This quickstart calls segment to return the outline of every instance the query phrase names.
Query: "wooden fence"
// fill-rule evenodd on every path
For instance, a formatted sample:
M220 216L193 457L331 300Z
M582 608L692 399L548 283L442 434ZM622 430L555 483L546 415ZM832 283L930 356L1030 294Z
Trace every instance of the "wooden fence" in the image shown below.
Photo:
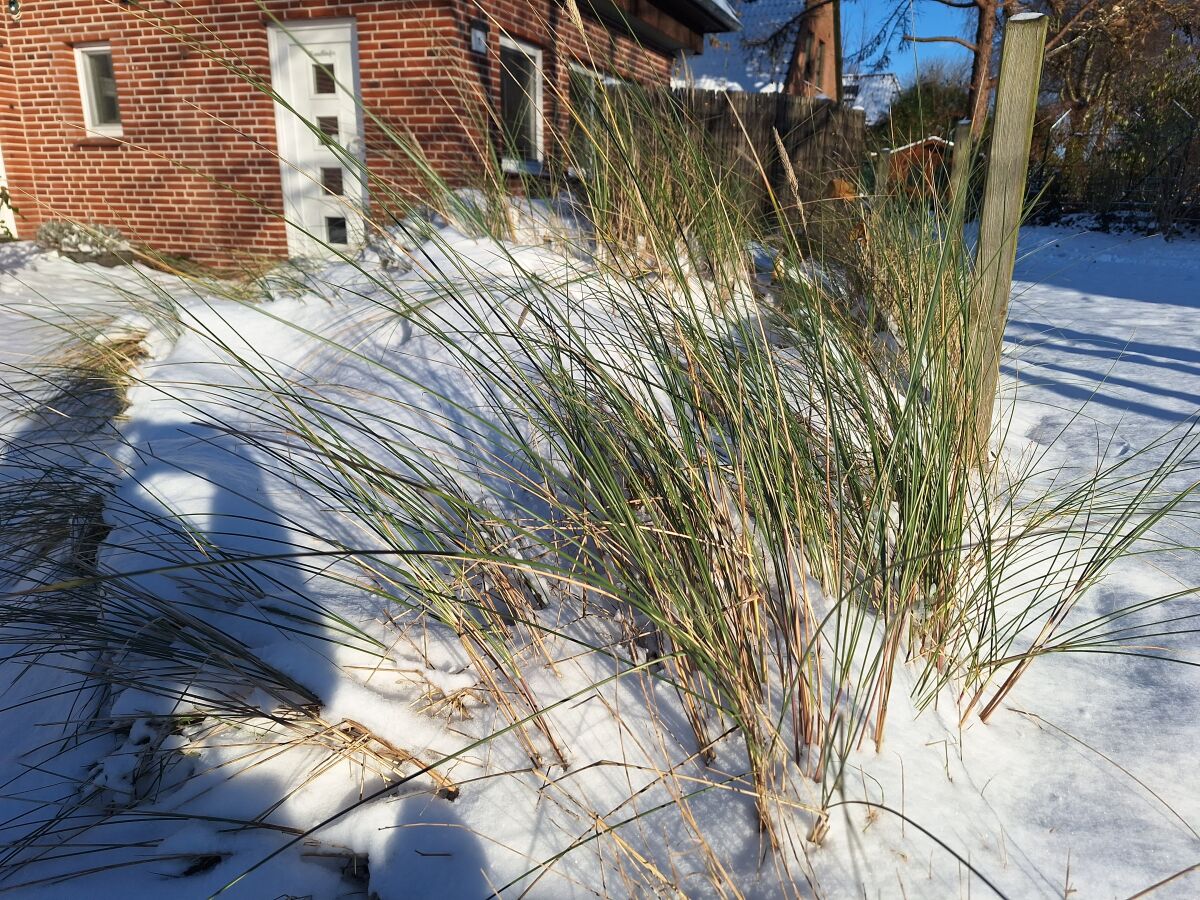
M676 89L673 94L692 120L701 126L719 157L727 163L730 173L744 182L754 204L762 211L770 208L767 184L785 207L794 203L791 173L796 177L795 189L802 204L830 197L830 183L835 177L856 183L865 157L866 135L864 112L845 107L833 101L787 95ZM781 144L788 164L779 152Z

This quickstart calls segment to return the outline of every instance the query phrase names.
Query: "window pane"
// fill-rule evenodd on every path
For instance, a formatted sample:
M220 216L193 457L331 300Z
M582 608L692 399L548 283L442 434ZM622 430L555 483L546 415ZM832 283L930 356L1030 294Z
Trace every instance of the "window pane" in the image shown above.
M505 156L523 160L536 160L538 156L537 135L536 128L539 111L535 109L537 69L533 58L521 51L506 47L501 50L501 113Z
M344 192L344 179L342 167L321 167L321 182L324 189L331 194L341 196Z
M314 91L315 94L334 94L336 91L335 74L335 68L333 63L320 64L313 63Z
M589 74L572 70L569 77L569 99L572 112L569 141L574 163L590 170L594 164L593 153L594 143L599 137L598 129L599 119L599 79Z
M334 116L318 116L316 120L318 130L323 134L336 141L339 136L339 122L338 118L335 114Z
M117 96L117 92L111 51L91 51L84 54L84 58L93 125L120 125L120 117Z
M347 244L347 220L343 217L325 217L327 235L326 239L329 244Z

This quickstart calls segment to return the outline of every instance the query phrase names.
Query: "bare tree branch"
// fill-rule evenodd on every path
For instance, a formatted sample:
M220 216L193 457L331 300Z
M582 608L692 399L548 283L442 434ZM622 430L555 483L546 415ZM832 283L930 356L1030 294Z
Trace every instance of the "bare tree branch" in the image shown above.
M949 7L959 9L977 9L977 4L972 0L948 0L935 0L940 4Z
M1055 35L1053 35L1047 42L1046 49L1051 52L1057 45L1061 43L1064 39L1080 20L1096 6L1098 0L1088 0L1071 18L1062 25Z
M939 36L921 37L905 34L902 39L907 42L918 43L925 43L946 42L959 44L969 50L973 53L977 51L977 46L961 37L953 36Z

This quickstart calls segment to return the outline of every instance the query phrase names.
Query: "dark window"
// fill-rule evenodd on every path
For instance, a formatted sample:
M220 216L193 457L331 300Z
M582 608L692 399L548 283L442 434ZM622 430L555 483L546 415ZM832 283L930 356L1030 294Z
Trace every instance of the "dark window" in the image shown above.
M314 89L314 94L334 94L336 91L335 72L334 65L330 63L325 64L313 63Z
M339 244L344 245L348 243L347 232L347 220L343 217L325 217L326 229L326 239L329 244Z
M343 171L341 167L322 167L320 171L321 173L321 183L325 191L331 194L341 196L344 192L344 183Z
M319 131L333 140L337 140L340 134L339 127L339 118L334 114L333 116L318 116L316 120L317 126Z
M513 47L501 46L501 114L505 158L534 162L540 158L539 134L540 128L540 72L535 54Z
M571 108L569 143L573 164L586 172L594 168L596 143L600 138L600 78L592 73L571 69L569 77L569 100Z
M91 121L91 126L115 126L121 123L112 55L108 49L84 50L82 59L85 70L85 81Z

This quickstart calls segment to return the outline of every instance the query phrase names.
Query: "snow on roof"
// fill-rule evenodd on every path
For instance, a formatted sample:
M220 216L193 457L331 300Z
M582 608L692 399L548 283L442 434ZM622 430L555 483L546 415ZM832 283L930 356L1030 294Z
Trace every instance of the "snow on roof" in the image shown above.
M778 92L786 77L790 47L782 47L774 54L759 44L796 15L803 6L795 0L721 0L741 22L741 31L734 34L708 35L702 54L685 53L677 62L672 83L676 87L691 86L707 89L754 92Z
M689 5L704 14L710 20L704 29L716 32L727 32L739 30L740 25L737 14L731 0L684 0L684 5ZM715 23L717 27L710 27Z
M846 103L864 110L867 126L878 124L888 116L891 106L902 91L897 76L893 73L850 73L843 75L843 96Z
M739 17L730 0L702 0L713 6L730 19L737 21Z

